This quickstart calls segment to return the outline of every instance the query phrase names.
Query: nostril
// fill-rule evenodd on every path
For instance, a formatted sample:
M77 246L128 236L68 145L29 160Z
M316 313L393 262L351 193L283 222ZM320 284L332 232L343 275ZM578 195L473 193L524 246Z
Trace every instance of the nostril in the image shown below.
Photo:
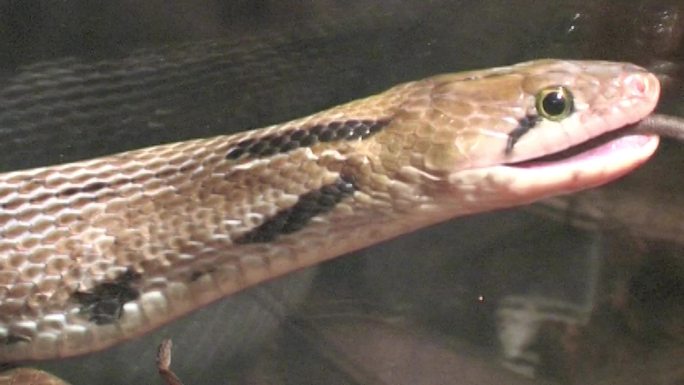
M648 88L647 83L645 77L640 74L632 74L625 77L624 82L625 87L629 90L634 94L642 94L646 93Z
M660 91L659 81L655 75L647 72L641 72L639 73L634 73L627 75L623 78L623 83L626 90L633 96L651 98L657 98Z

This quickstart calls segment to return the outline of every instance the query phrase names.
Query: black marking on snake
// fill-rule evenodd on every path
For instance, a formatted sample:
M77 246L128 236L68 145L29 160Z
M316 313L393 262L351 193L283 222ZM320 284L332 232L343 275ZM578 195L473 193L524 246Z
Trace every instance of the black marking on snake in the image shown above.
M540 121L540 117L537 115L527 115L518 121L518 126L514 129L508 134L508 139L506 148L505 152L507 156L510 154L518 140L527 133L530 129L534 128L536 124Z
M0 344L5 345L11 345L22 342L27 342L27 343L31 342L31 338L30 337L18 334L9 333L7 336L0 338Z
M3 362L1 363L0 364L0 373L11 370L11 369L15 369L20 367L19 365L14 363Z
M198 279L207 274L213 273L217 270L216 269L215 267L211 267L209 268L194 270L191 273L189 279L190 282L194 282L198 280Z
M87 315L89 320L94 323L100 325L110 324L115 322L121 317L123 307L127 302L140 298L140 291L134 287L134 283L140 280L141 275L130 268L128 270L120 274L116 279L99 283L89 291L77 291L72 294L72 299L81 305L80 314Z
M191 282L193 282L197 280L206 274L207 274L207 272L199 270L194 270L196 271L192 271L189 280Z
M82 187L71 187L63 190L56 193L57 196L71 196L81 192L86 193L92 193L102 189L108 186L108 184L104 182L94 182L89 184Z
M358 189L353 178L348 176L341 176L335 182L325 185L318 189L301 195L296 203L291 207L280 211L263 223L233 241L237 244L262 243L273 241L280 235L293 233L305 227L312 218L330 211L345 198L351 196Z
M390 123L390 119L380 119L378 120L354 120L338 121L306 127L299 129L290 129L277 134L267 135L263 137L245 139L230 147L226 155L227 159L235 160L249 158L269 157L275 154L288 152L298 148L308 147L320 142L363 140L377 133Z

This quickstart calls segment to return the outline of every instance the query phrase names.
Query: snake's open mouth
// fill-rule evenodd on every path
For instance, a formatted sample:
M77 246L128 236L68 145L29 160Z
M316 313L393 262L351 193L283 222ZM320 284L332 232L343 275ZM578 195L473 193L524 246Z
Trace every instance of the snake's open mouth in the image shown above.
M528 168L555 165L582 160L586 160L590 158L600 158L608 156L616 150L637 147L641 147L649 141L649 136L632 132L633 125L629 125L622 128L608 132L576 145L561 151L536 158L526 160L507 164L508 167Z

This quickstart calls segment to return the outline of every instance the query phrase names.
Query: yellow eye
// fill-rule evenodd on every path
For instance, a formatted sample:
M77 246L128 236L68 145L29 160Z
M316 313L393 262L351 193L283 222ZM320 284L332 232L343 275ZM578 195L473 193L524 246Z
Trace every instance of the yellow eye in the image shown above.
M552 86L539 91L536 96L535 106L539 115L543 118L554 121L559 121L570 115L574 111L573 97L572 93L566 88L562 86Z

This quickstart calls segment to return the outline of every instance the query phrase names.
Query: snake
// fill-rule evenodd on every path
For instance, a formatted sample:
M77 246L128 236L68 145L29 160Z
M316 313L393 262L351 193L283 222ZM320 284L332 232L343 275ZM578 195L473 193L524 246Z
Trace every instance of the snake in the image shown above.
M221 298L282 275L450 218L530 203L543 198L594 187L620 177L646 161L658 148L658 135L628 132L624 128L647 117L655 109L661 89L657 78L645 69L629 63L544 59L502 67L438 75L392 87L387 91L288 122L235 134L155 146L84 161L0 174L0 362L17 363L87 354L136 337ZM35 370L22 368L0 373L0 384L23 385L54 382Z

